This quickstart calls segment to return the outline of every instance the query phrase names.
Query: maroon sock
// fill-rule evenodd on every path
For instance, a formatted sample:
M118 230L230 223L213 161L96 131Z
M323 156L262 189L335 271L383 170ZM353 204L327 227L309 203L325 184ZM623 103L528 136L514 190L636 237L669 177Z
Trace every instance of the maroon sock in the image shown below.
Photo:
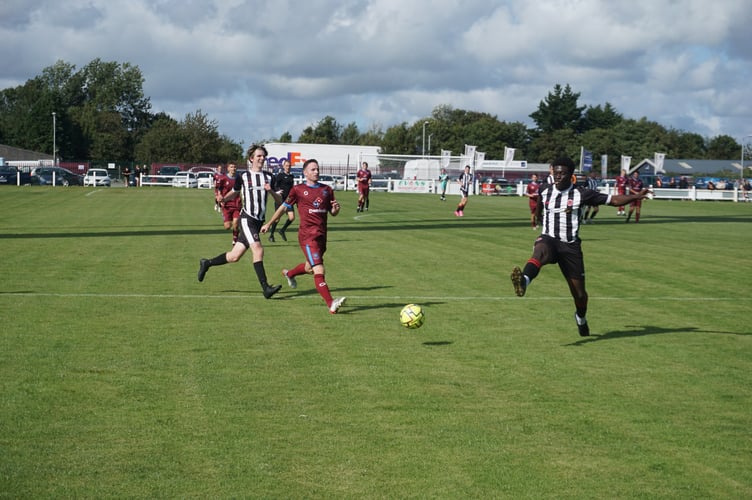
M326 282L323 274L314 274L314 279L316 286L318 292L324 300L327 306L330 306L333 300L330 291Z

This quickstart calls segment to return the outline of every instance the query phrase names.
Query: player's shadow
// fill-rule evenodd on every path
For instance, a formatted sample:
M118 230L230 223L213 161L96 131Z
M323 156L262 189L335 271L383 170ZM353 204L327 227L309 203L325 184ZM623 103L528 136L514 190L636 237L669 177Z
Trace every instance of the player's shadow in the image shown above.
M749 335L751 333L707 330L703 330L696 327L666 328L655 326L636 326L628 325L626 329L622 330L615 330L601 334L591 334L591 336L582 338L575 342L564 344L564 346L581 346L590 343L605 340L611 340L625 338L629 338L670 333L699 333L716 334L739 335Z
M422 345L430 347L438 346L436 347L452 345L454 343L451 341L427 341L422 343Z
M318 295L316 288L300 289L291 289L285 284L283 284L283 288L279 293L274 296L274 299L290 299L296 297L312 295ZM333 290L332 291L333 295L345 295L349 292L354 291L363 291L378 290L386 288L393 288L390 286L373 286L371 287L355 287L345 288L339 287ZM241 294L256 293L261 293L260 291L250 290L226 289L221 291L224 293L237 293Z
M394 303L396 302L389 303L385 303L364 304L352 305L346 304L347 312L352 312L365 310L384 309L393 309L399 311L405 304L404 302ZM446 302L440 301L434 301L426 302L424 301L419 303L422 306L441 305Z

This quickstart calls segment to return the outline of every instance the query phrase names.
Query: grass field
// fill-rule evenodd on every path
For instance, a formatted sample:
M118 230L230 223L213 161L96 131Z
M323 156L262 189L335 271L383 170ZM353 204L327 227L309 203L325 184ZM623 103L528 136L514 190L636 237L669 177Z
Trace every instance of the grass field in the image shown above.
M208 191L161 188L125 189L23 188L0 191L2 261L0 302L0 498L752 498L752 265L752 203L645 201L641 224L625 224L612 207L603 207L594 225L583 227L592 337L579 338L573 318L574 306L557 266L546 266L523 299L514 296L508 272L529 258L534 238L524 198L472 197L462 219L453 216L457 196L443 203L436 196L375 193L368 213L356 214L353 193L337 194L345 209L331 221L326 277L334 296L349 297L340 314L330 315L307 275L269 301L262 297L248 255L239 263L211 269L203 283L196 282L197 261L230 248ZM289 243L266 244L265 266L273 283L282 283L280 269L298 264L303 258L293 233ZM428 319L421 330L405 330L398 323L399 308L412 301L424 305Z

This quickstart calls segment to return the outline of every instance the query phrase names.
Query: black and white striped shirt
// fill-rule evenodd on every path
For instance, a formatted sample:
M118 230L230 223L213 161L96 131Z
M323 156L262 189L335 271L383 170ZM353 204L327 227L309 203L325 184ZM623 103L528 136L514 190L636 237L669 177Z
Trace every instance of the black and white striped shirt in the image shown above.
M267 202L267 192L264 185L269 183L274 190L273 174L265 171L254 172L249 170L237 176L235 180L234 191L240 191L243 202L243 206L242 210L249 216L264 222Z
M581 212L585 206L593 206L607 204L612 196L603 194L597 191L581 187L571 186L563 191L559 191L555 185L547 185L540 191L540 199L543 204L543 213L542 234L549 236L566 243L572 243L578 240L579 223Z

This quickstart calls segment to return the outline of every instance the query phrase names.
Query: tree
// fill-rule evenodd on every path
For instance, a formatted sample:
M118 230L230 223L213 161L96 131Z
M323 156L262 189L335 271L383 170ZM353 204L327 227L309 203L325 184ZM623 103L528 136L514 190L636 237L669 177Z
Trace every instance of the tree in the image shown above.
M339 144L340 139L341 127L333 117L327 116L314 125L305 128L299 137L298 142L305 143L332 144Z
M339 140L339 144L351 145L355 145L360 144L361 135L357 126L355 122L351 122L351 123L344 127L340 135Z
M732 136L725 135L720 135L711 139L708 143L706 157L707 159L728 160L740 159L741 155L741 147Z
M278 141L278 142L285 143L292 143L293 141L291 133L287 131L281 135Z
M138 160L147 163L162 162L175 163L183 160L184 154L182 148L185 143L185 138L180 124L175 120L164 113L160 113L153 122L148 130L143 136L135 148L135 155Z
M586 106L577 106L577 101L581 93L574 93L568 83L563 89L559 83L554 86L553 92L549 92L548 96L540 102L537 110L529 115L535 122L539 132L545 133L568 128L576 132L580 132L582 127L582 112Z
M615 126L623 120L623 116L614 109L608 101L602 109L600 105L594 107L590 106L586 109L582 122L582 132L594 129L608 129Z
M387 129L381 142L381 152L384 154L404 154L408 151L413 152L414 146L413 135L409 130L406 121Z

